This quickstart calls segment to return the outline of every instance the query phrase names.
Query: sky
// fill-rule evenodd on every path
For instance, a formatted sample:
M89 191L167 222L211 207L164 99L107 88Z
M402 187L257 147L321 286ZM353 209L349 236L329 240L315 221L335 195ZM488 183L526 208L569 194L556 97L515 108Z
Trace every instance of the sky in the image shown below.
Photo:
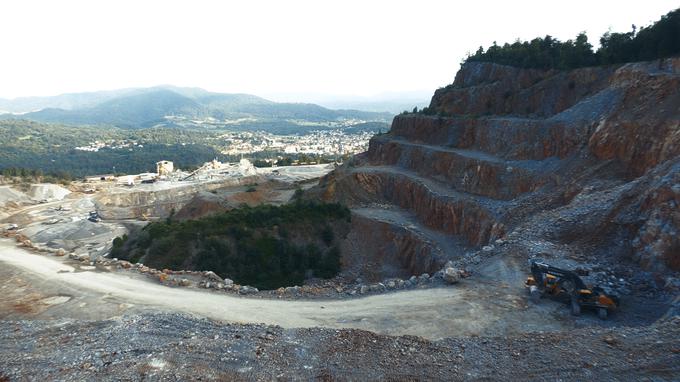
M203 88L211 91L250 93L281 101L311 101L322 98L397 97L401 94L428 94L452 81L462 59L479 47L549 34L564 41L585 30L594 46L605 31L629 31L632 24L647 25L678 6L677 1L659 0L632 1L598 0L547 1L543 0L410 1L332 0L269 1L147 0L2 0L0 4L0 45L0 97L42 96L66 93L168 84Z

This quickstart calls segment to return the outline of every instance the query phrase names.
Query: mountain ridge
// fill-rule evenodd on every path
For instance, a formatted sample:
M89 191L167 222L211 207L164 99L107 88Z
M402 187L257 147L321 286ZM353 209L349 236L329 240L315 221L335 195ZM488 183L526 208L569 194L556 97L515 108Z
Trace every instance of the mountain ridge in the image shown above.
M295 120L317 123L356 119L368 122L388 122L393 115L387 112L374 112L355 110L334 110L311 103L278 103L254 95L239 93L217 93L198 88L186 88L167 85L138 89L125 89L88 93L78 93L64 94L52 97L32 97L13 100L0 100L0 110L14 110L22 118L40 122L73 124L78 125L110 125L128 128L143 128L165 123L168 116L178 116L186 118L229 120L250 119L254 122L289 122ZM0 118L7 119L17 118L17 114L2 114ZM29 111L29 106L42 106L41 110Z

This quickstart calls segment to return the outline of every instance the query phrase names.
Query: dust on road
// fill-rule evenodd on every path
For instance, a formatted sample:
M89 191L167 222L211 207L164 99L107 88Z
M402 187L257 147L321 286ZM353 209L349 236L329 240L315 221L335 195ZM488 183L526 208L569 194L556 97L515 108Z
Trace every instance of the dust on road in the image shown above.
M262 323L290 328L299 327L354 328L392 335L415 335L433 339L455 336L482 335L504 335L535 330L561 330L574 325L572 320L554 318L563 307L550 304L530 306L519 289L499 284L469 280L457 286L406 291L366 297L331 301L308 300L286 301L238 297L210 291L168 287L121 272L78 271L65 259L33 254L9 240L0 240L0 261L4 267L11 267L27 278L39 281L41 291L49 298L48 284L54 289L68 288L73 298L63 304L60 309L70 306L76 316L79 309L104 309L106 304L130 304L148 310L188 313L226 322L251 323ZM81 296L96 297L97 304L90 303L84 308L80 307Z

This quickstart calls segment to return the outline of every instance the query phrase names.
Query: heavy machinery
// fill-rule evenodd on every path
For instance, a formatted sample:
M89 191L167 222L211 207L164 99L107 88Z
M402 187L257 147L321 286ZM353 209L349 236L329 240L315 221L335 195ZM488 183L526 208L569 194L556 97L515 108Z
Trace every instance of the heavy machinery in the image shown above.
M551 266L539 260L531 260L531 276L528 277L525 284L534 302L538 302L541 297L547 296L563 300L571 305L572 314L577 315L581 313L582 308L590 308L595 309L601 319L606 319L610 311L616 309L619 304L619 298L614 295L605 293L604 289L600 287L588 287L576 272L562 269Z
M88 220L96 223L101 222L101 219L97 211L90 211L89 214Z

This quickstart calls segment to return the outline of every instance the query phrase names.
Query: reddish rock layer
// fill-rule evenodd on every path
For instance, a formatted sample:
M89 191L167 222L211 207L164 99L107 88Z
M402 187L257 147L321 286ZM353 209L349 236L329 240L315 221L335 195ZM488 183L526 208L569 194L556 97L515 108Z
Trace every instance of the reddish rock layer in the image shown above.
M678 208L680 200L680 58L618 66L587 68L563 72L520 69L485 63L464 64L452 85L437 90L429 107L438 115L410 114L395 117L390 133L372 138L368 152L323 179L313 193L326 200L342 201L354 207L370 204L386 204L414 213L423 226L464 238L472 247L485 245L514 230L521 232L527 251L532 252L532 243L552 241L595 256L627 256L638 261L645 268L660 271L667 269L680 270L680 219Z

